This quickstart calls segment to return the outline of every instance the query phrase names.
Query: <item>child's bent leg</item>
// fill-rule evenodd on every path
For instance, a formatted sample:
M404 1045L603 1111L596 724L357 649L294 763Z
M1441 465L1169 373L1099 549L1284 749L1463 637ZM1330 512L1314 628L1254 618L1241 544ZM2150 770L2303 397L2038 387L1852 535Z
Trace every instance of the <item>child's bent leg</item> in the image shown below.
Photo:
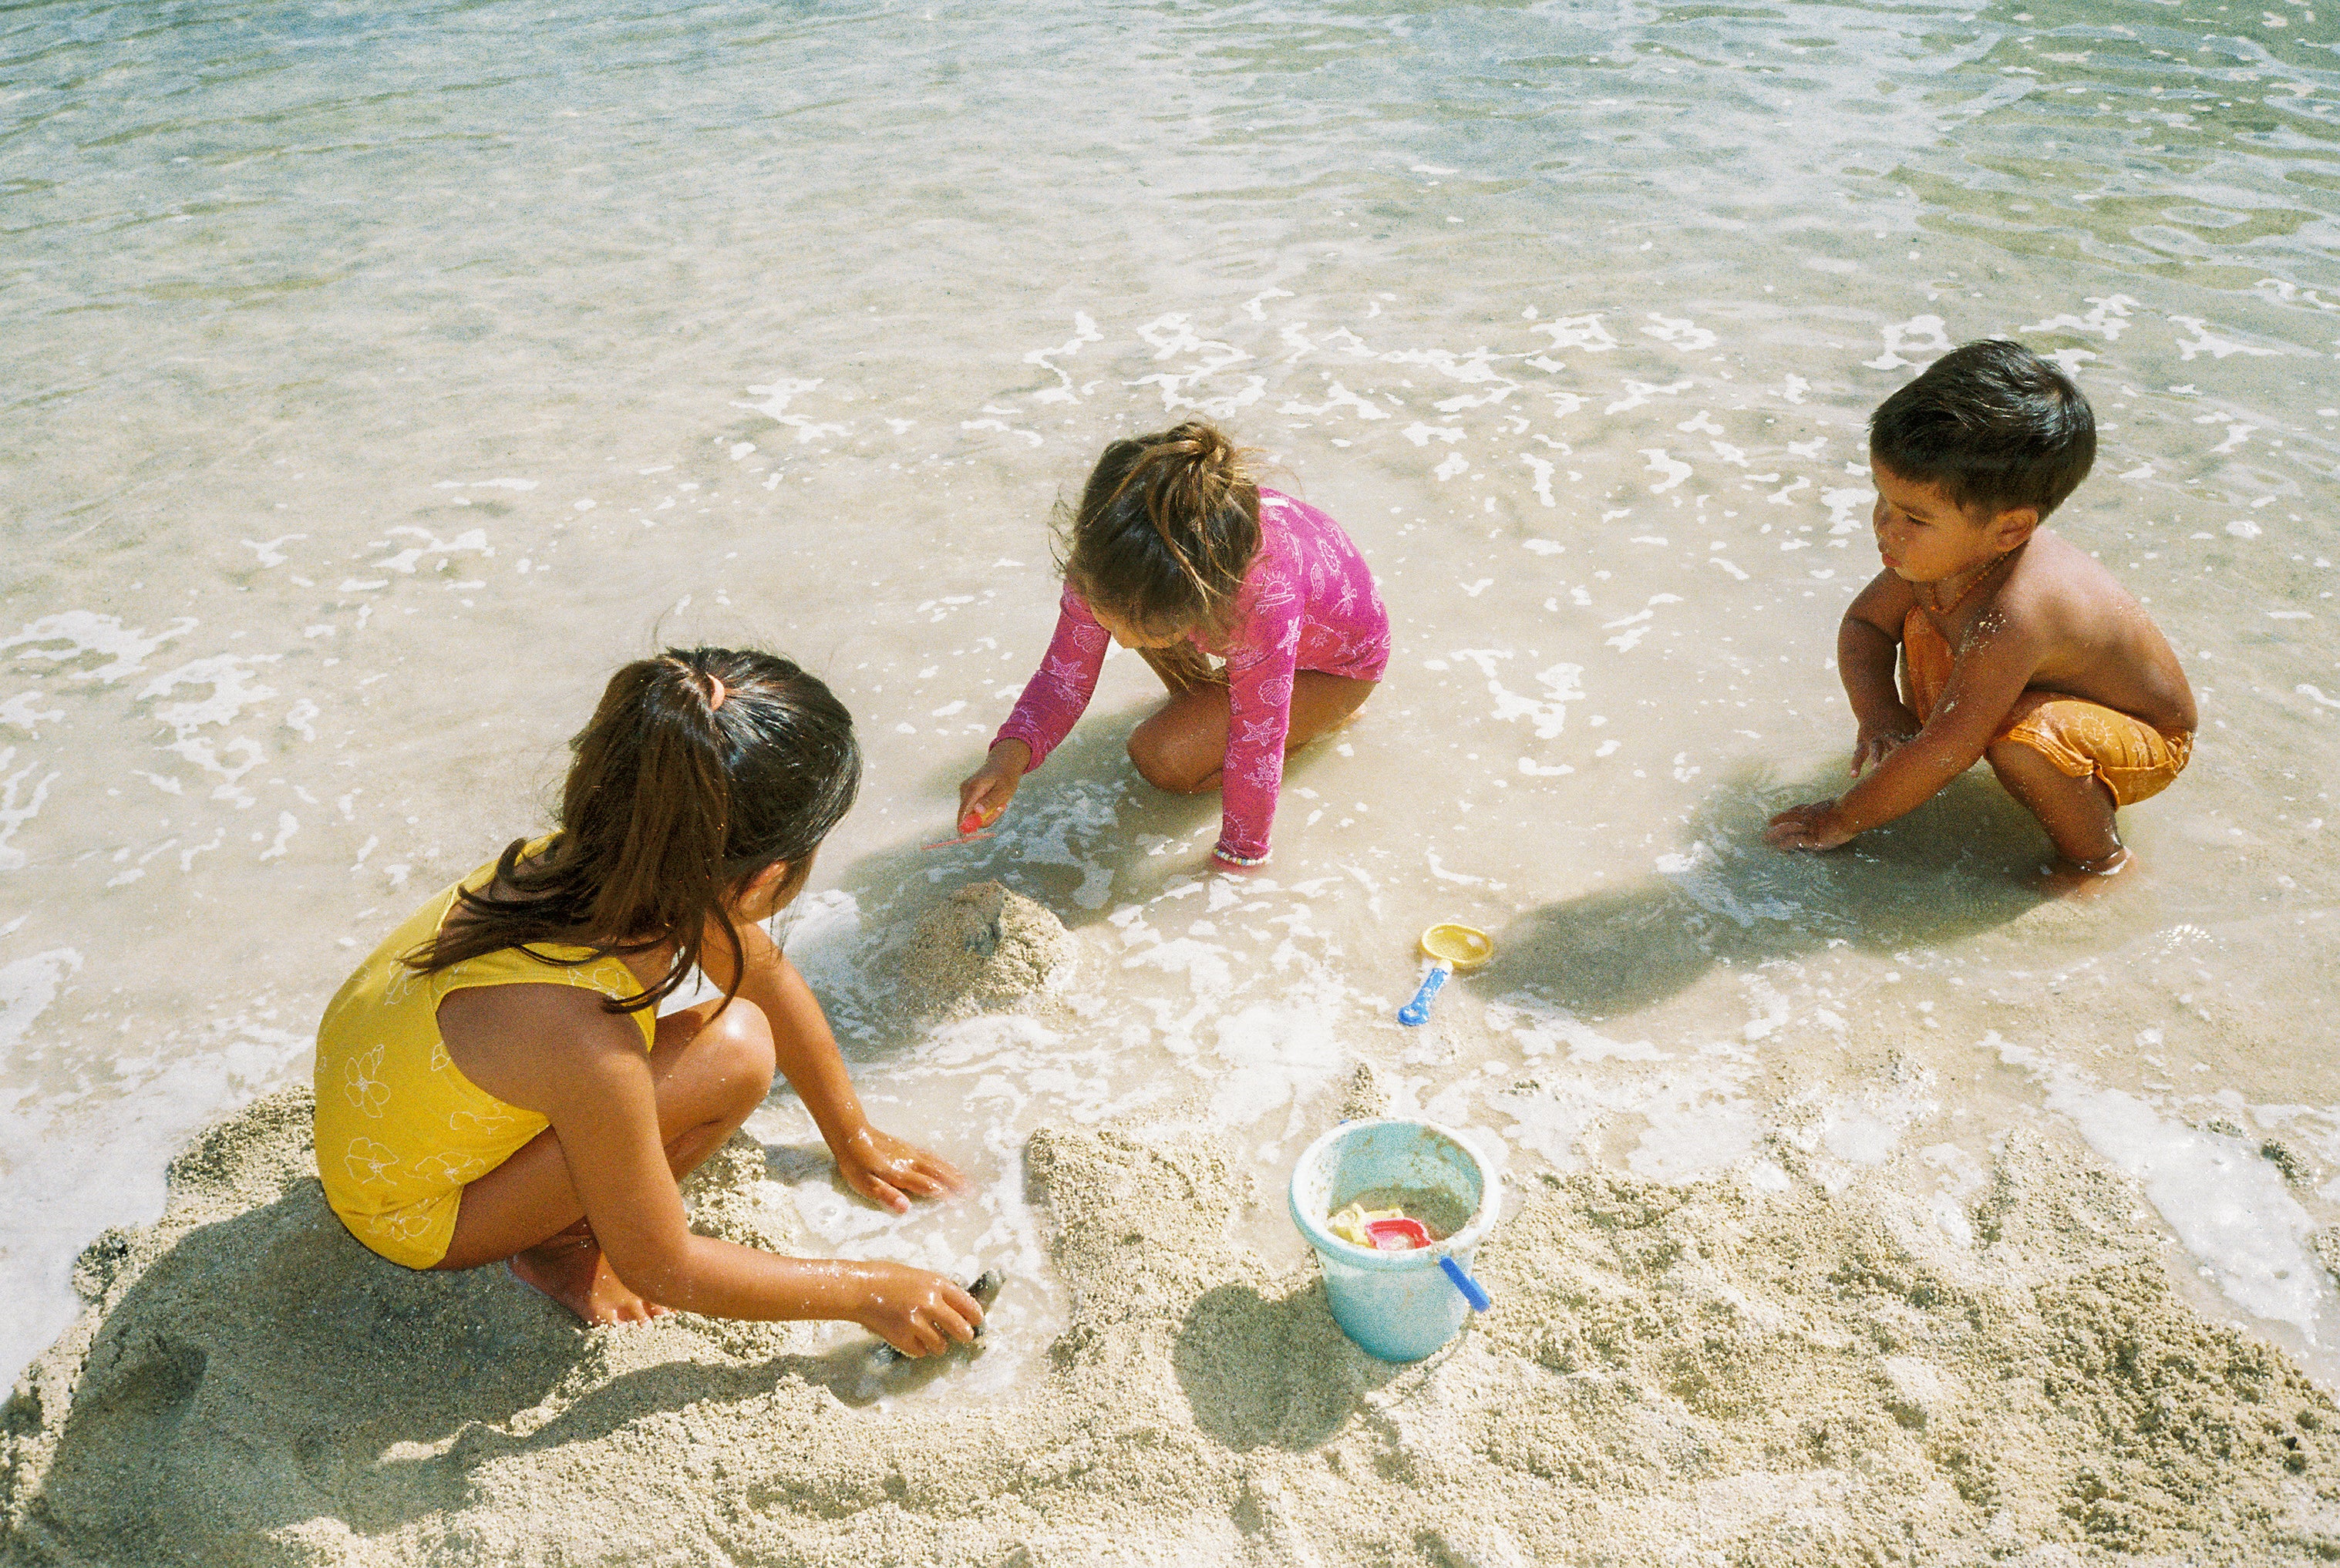
M437 1267L455 1271L510 1258L516 1274L594 1323L648 1317L653 1309L616 1280L601 1261L573 1189L558 1137L550 1128L464 1189L449 1252ZM738 999L718 1016L714 1000L660 1018L650 1062L662 1142L677 1179L704 1162L763 1101L776 1070L772 1032L760 1009Z
M2120 869L2129 858L2117 835L2112 790L2093 773L2076 777L2065 773L2037 749L2016 739L2000 739L1988 748L1985 756L2007 792L2034 815L2048 833L2058 857L2077 870L2102 874Z
M1172 695L1133 730L1126 748L1133 762L1147 781L1170 793L1206 794L1218 789L1230 723L1229 691L1224 684L1177 686L1165 676ZM1287 756L1337 726L1359 709L1378 682L1304 670L1295 676L1285 747Z

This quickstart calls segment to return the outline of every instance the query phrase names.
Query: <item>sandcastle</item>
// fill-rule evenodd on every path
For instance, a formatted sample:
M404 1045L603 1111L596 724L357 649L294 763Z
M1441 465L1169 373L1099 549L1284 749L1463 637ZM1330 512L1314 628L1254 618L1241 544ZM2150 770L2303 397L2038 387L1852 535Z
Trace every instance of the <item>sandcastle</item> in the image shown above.
M994 880L964 887L921 917L914 928L902 958L898 979L905 997L919 1011L933 1014L962 1014L999 1007L1061 987L1069 972L1075 944L1057 918L1043 906Z

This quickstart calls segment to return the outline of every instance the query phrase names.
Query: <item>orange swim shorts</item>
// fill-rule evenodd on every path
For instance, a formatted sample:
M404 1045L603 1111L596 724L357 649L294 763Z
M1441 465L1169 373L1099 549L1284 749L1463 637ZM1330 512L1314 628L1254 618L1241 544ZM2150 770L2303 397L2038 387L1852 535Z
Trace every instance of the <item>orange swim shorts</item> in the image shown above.
M2186 731L2161 732L2131 716L2088 700L2048 691L2028 691L2011 710L2011 723L1998 738L2030 746L2068 778L2097 776L2109 788L2117 807L2126 807L2158 793L2177 777L2189 759L2193 736Z
M2189 760L2193 735L2184 730L2160 731L2137 718L2089 700L2057 691L2028 690L2010 710L2009 721L1993 740L2012 740L2034 749L2067 777L2102 779L2118 807L2126 807L2157 795L2176 778ZM1912 610L1905 620L1903 642L1912 708L1922 720L1929 718L1950 672L1952 650L1920 611Z

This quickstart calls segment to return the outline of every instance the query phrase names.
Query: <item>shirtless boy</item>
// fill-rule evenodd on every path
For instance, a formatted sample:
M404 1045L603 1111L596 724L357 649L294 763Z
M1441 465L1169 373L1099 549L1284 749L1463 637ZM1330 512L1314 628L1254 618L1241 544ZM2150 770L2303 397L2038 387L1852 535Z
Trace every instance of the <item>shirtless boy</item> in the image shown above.
M2064 892L2084 888L2134 863L2117 833L2116 809L2157 794L2185 768L2197 720L2195 700L2174 651L2137 601L2093 557L2039 525L2087 475L2096 452L2093 417L2084 396L2057 367L2014 342L1989 339L1956 349L1883 402L1870 419L1870 461L1879 496L1872 522L1885 569L1853 600L1839 628L1839 667L1859 727L1850 772L1859 780L1839 799L1797 806L1772 818L1764 837L1776 848L1826 850L1910 811L1980 759L2047 831L2058 859L2049 885ZM1896 684L1896 649L1905 660L1905 683Z

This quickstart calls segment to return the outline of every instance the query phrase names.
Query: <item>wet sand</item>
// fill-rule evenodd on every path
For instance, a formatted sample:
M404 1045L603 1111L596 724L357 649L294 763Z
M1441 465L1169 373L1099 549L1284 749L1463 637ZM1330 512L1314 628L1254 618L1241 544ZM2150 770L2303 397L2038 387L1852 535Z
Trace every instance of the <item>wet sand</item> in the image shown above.
M2010 1138L1955 1241L1887 1167L1838 1186L1784 1139L1755 1167L1683 1185L1597 1171L1536 1178L1478 1260L1497 1305L1441 1354L1409 1367L1374 1362L1341 1337L1311 1269L1277 1269L1226 1235L1258 1196L1210 1136L1115 1127L1043 1129L1026 1151L1055 1266L1075 1285L1072 1318L1018 1399L956 1403L945 1366L916 1409L865 1408L869 1341L817 1350L817 1330L672 1319L589 1332L497 1269L452 1279L409 1274L367 1254L333 1222L309 1172L304 1097L290 1091L213 1128L173 1166L171 1206L156 1227L106 1236L82 1261L90 1311L32 1370L0 1444L0 1509L14 1561L50 1563L1661 1563L1688 1553L1731 1563L2315 1563L2340 1550L2340 1409L2279 1353L2178 1300L2131 1186L2067 1143ZM744 1136L714 1162L692 1193L700 1228L774 1246L799 1239Z

